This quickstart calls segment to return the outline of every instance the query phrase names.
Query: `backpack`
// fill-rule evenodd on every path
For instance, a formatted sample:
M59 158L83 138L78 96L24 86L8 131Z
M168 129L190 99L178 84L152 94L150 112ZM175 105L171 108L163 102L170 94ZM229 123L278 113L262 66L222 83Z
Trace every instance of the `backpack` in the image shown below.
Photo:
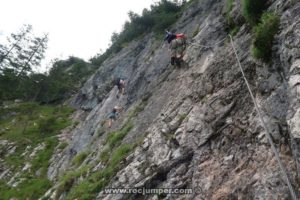
M182 34L176 34L176 39L179 38L186 40L186 38L187 38L185 34L181 33Z
M180 34L176 34L176 39L181 39L182 45L185 46L186 46L186 42L187 38L185 34L181 33Z
M179 41L180 45L181 45L185 48L184 49L186 48L186 44L187 38L185 34L181 33L182 34L176 34L176 39L179 39L180 43Z

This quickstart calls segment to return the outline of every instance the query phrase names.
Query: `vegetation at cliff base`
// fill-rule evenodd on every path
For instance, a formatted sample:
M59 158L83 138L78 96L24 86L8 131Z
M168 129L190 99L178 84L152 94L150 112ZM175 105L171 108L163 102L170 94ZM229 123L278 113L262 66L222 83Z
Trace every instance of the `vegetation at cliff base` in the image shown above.
M4 106L0 108L0 140L10 142L16 149L10 153L7 152L3 157L4 163L10 171L11 173L15 174L15 186L9 185L7 180L0 182L0 190L1 198L6 199L16 198L19 199L37 199L43 195L51 186L52 184L47 177L47 171L49 166L49 162L54 152L54 150L58 144L58 140L55 136L60 133L60 130L72 124L69 116L74 110L65 106L60 106L40 105L36 103L13 103L5 102ZM4 152L8 150L3 149L0 151Z
M80 199L84 200L88 200L96 198L96 196L109 182L113 176L115 176L119 169L122 163L122 162L127 156L134 148L134 145L124 144L118 147L118 148L114 150L110 156L110 159L104 168L96 172L91 174L78 184L74 186L72 185L66 199L68 200L72 200L77 198Z

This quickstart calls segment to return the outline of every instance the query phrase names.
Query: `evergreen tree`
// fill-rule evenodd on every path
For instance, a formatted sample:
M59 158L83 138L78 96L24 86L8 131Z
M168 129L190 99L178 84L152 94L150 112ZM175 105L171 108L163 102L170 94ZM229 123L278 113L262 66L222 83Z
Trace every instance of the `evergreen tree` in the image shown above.
M13 33L8 39L9 48L5 45L0 45L0 98L6 100L17 98L27 99L31 93L31 88L35 88L36 82L31 76L33 71L33 67L39 66L41 61L44 57L47 46L48 38L48 34L41 37L36 37L31 33L32 29L32 25L24 25L20 31L15 34Z
M28 49L24 50L21 54L18 55L18 57L15 67L16 65L16 69L19 71L18 76L19 77L25 73L26 75L28 72L32 72L32 67L40 65L41 60L44 58L44 54L46 50L47 46L48 39L48 35L43 36L45 37L39 38L41 37L36 37L31 40L31 45L30 43ZM24 62L25 60L25 64Z
M30 25L23 25L23 26L18 33L14 34L13 32L11 35L8 39L9 45L11 47L7 47L4 45L0 45L0 70L2 70L10 66L14 55L22 50L22 42L26 42L28 40L27 37L31 31L32 30L32 26Z

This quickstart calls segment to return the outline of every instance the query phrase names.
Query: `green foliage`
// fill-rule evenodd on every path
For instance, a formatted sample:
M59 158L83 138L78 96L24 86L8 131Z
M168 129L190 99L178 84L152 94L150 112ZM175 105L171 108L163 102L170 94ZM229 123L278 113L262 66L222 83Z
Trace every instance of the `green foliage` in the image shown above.
M71 189L66 199L69 200L77 199L86 200L95 199L97 194L104 188L115 175L118 171L121 163L133 149L133 145L124 144L117 148L112 154L110 159L107 164L105 168L92 174L77 185L71 188ZM75 182L73 181L72 185ZM62 193L61 190L60 193Z
M141 138L132 144L123 144L118 146L120 142L125 136L133 127L132 123L128 123L128 124L118 131L112 133L108 135L107 140L107 144L102 151L100 156L100 160L105 166L104 168L98 171L90 173L85 173L94 167L94 165L86 166L83 174L82 170L71 172L65 175L60 182L57 193L57 199L63 192L67 192L66 200L80 199L84 200L95 199L97 194L103 189L116 174L120 169L122 163L124 164L125 159L128 155L140 142ZM79 175L84 177L83 181L78 183Z
M35 93L34 82L31 78L34 66L40 66L40 61L44 58L44 54L47 48L48 36L37 37L32 34L32 25L24 25L20 32L15 34L11 34L10 38L8 38L8 47L0 44L0 100L10 100L18 98L20 99L31 98L35 97L31 92Z
M35 103L24 103L20 104L8 104L6 108L0 108L0 127L7 127L7 130L0 136L0 140L5 139L14 142L14 146L17 146L15 152L8 156L3 158L4 160L4 164L9 166L14 173L20 172L20 180L24 179L15 189L5 184L0 182L0 199L9 199L13 198L22 199L37 199L43 195L51 186L51 182L47 178L47 170L49 165L49 161L58 142L57 137L52 137L60 131L63 128L70 124L69 116L73 110L66 107L42 106ZM53 125L54 131L46 135L41 135L38 127L38 123L41 117L50 118L52 117L57 118L57 122L54 127ZM32 158L28 154L22 155L30 145L29 152L43 143L45 144L45 148L41 150L37 151L36 155ZM21 170L27 162L31 164L31 166L28 170L24 172ZM24 129L25 124L27 128Z
M80 177L81 176L85 176L87 173L89 168L90 167L86 166L74 171L72 171L65 174L61 179L56 192L56 198L58 198L64 191L68 192L74 184L76 179Z
M148 101L143 101L135 107L128 115L128 119L131 119L132 117L136 117L140 112L144 110L144 109L148 103Z
M125 144L116 149L112 155L110 160L110 164L113 169L117 167L120 162L121 161L125 158L125 154L126 156L132 149L132 145Z
M181 114L180 116L179 114L179 118L180 124L187 116L187 114Z
M56 146L57 146L58 142L57 138L47 138L45 141L45 149L39 152L36 156L31 163L32 165L32 170L35 171L40 170L40 177L47 178L47 171L49 164L49 160L50 160Z
M234 27L234 23L232 17L230 13L233 7L233 4L234 0L227 0L226 9L226 18L227 24L231 29L233 25Z
M100 159L102 162L106 163L109 159L110 153L112 150L113 149L107 148L105 149L101 152Z
M228 33L233 36L237 34L240 28L240 25L235 23L233 17L231 16L231 12L233 8L233 4L235 0L227 0L227 5L226 18L227 28L226 28Z
M19 103L21 104L13 103L8 103L8 106L4 107L6 108L1 107L0 109L0 113L2 117L5 116L13 116L8 114L10 113L14 113L15 117L16 116L26 115L30 113L35 113L33 112L38 111L42 108L47 108L45 107L40 107L37 103L33 102L27 102L25 103Z
M66 199L69 200L78 199L82 200L86 200L95 199L96 197L95 187L97 187L97 185L88 181L83 181L78 185L77 185L73 188L71 190Z
M7 68L3 69L0 75L0 100L7 100L22 99L25 101L34 101L46 103L53 103L60 102L66 99L73 93L78 90L80 86L86 79L89 76L93 73L96 68L83 60L75 57L71 57L66 60L55 60L51 69L50 70L48 75L36 73L32 73L28 75L19 75L17 71L13 69Z
M36 179L32 178L34 179L29 179L21 183L21 184L17 187L22 189L21 190L16 188L9 187L6 183L1 181L0 183L1 199L10 199L14 198L19 199L37 199L43 195L51 186L51 182L47 179L44 178L40 179Z
M124 46L124 45L146 33L154 31L154 32L159 34L172 25L178 18L182 10L183 6L179 6L179 5L171 1L167 0L163 0L151 6L150 10L144 8L142 15L137 14L132 12L129 12L130 21L125 22L123 29L120 33L113 33L111 40L112 43L109 49L104 53L96 56L90 60L93 64L100 65L105 60L113 54L119 52Z
M22 178L25 178L25 181L20 183L17 188L12 188L8 186L4 183L0 183L0 189L2 193L1 197L5 199L9 199L14 197L18 199L37 199L43 195L51 186L51 182L47 178L47 170L49 165L49 161L53 153L54 149L58 142L56 138L49 138L44 141L46 145L44 150L39 151L35 158L31 162L32 165L31 169L32 173L24 174L23 173ZM11 163L9 164L19 165L24 164L24 160L19 158L21 153L19 153L14 157L20 159L18 160L22 160L21 163ZM39 171L39 176L36 176L34 172Z
M229 33L231 36L234 36L239 32L240 28L239 26L236 26L232 27Z
M44 58L44 54L47 47L48 38L46 34L42 37L36 37L32 32L32 25L23 25L19 32L11 34L8 38L8 46L0 45L2 51L0 51L0 65L1 63L0 72L1 73L3 69L12 69L16 73L18 77L26 75L32 71L32 66L39 66L40 62Z
M128 122L121 130L113 132L108 134L107 141L107 142L111 149L121 142L122 140L133 127L133 126L132 122Z
M24 140L37 143L38 142L45 139L45 136L52 136L58 133L62 129L72 124L70 118L69 120L69 115L75 110L71 109L73 108L57 106L59 107L51 106L42 106L35 103L23 103L21 104L12 104L5 108L1 108L0 111L0 126L8 128L1 136L1 138L19 142L24 141ZM50 119L55 117L55 123L50 126L53 131L47 133L47 135L42 135L39 126L41 119Z
M103 150L100 156L100 160L103 162L107 162L109 159L110 152L112 152L114 147L118 145L127 134L133 127L133 126L132 122L127 122L127 124L120 129L120 130L109 133L106 139L106 143L107 145ZM130 121L130 118L129 119Z
M76 91L78 90L81 85L86 79L88 77L93 73L96 68L90 65L81 59L74 57L70 57L66 60L58 60L54 61L53 65L49 72L49 74L38 86L40 92L36 96L36 100L40 102L52 103L53 102L59 102L67 98Z
M199 33L200 29L200 27L198 25L197 27L194 31L192 35L192 37L194 37Z
M267 0L243 0L243 14L246 20L249 24L253 26L254 25L258 23L261 15L262 14L264 9L266 9L267 4Z
M85 159L88 155L90 153L86 152L82 152L78 154L72 159L72 164L76 166L80 165Z
M12 69L6 68L7 69L3 69L2 73L0 73L0 86L1 98L0 100L4 100L13 99L20 95L18 90L15 89L18 87L20 81L17 77L17 73Z
M155 32L162 32L166 29L170 27L170 25L172 25L178 18L178 14L176 13L171 14L167 13L162 13L162 14L156 17L155 18L155 22L156 20L155 26L153 26L154 33Z
M65 149L68 145L68 143L67 142L63 142L59 144L57 148L61 150Z
M227 9L227 13L230 13L233 7L233 4L234 0L227 0L227 6L226 4Z
M54 130L54 125L56 122L56 118L53 116L51 116L47 118L41 118L38 123L38 126L39 130L42 134L47 133L52 133Z
M270 58L272 51L272 44L274 37L278 30L279 24L279 18L276 14L272 13L265 13L262 15L261 22L254 29L255 31L253 44L252 49L252 53L255 58L265 60L263 61L268 61Z
M64 192L68 192L66 199L72 200L77 198L85 200L95 199L100 190L108 184L111 179L118 171L122 162L130 152L134 149L136 145L125 144L118 146L121 141L132 128L133 127L132 123L128 123L118 131L113 132L108 135L106 140L107 144L102 151L100 157L100 161L104 164L106 164L105 168L95 172L87 174L80 171L71 172L65 175L60 182L57 193L57 198ZM78 176L88 176L89 177L85 177L84 180L78 183ZM92 168L94 166L85 166L85 172ZM79 161L84 159L78 158ZM86 157L84 156L77 156L80 157Z

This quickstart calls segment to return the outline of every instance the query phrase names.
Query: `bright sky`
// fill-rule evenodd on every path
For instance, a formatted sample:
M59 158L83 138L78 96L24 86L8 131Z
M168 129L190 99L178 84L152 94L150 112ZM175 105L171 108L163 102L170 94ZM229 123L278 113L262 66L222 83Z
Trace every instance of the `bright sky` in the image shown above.
M128 12L131 11L141 14L143 8L150 8L150 5L158 1L150 0L1 0L0 25L0 41L3 41L7 35L20 29L24 23L33 25L33 32L37 34L45 33L49 33L48 49L46 53L46 58L42 65L44 70L46 65L51 59L56 58L64 59L71 55L79 57L87 60L101 51L100 49L104 50L108 47L112 33L120 31L124 23L128 18Z

